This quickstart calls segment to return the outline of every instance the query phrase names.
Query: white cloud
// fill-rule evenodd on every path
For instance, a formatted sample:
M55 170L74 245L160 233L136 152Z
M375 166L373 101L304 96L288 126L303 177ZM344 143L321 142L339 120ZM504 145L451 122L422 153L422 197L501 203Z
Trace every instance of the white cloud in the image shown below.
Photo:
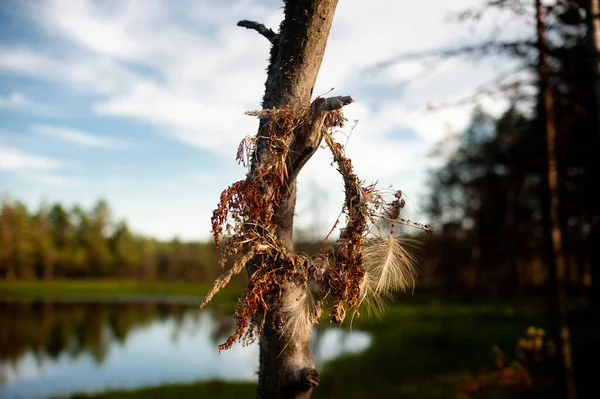
M175 140L233 158L239 140L256 132L257 120L244 115L244 111L258 108L264 91L269 43L257 33L234 26L239 19L257 20L276 30L282 16L281 3L247 0L220 1L114 0L103 1L38 0L27 7L34 22L48 33L47 38L59 46L34 47L18 46L0 46L0 70L64 85L75 93L94 94L92 99L86 98L91 109L100 117L117 117L154 124ZM428 112L425 107L462 99L505 68L496 61L475 63L466 58L439 63L432 69L418 61L396 65L374 74L364 73L372 66L404 53L417 52L487 39L499 25L506 37L519 36L524 25L497 13L485 18L471 35L463 25L446 22L449 13L477 4L479 0L432 0L426 3L403 0L345 0L339 3L324 59L314 93L324 93L335 86L334 94L351 94L357 101L346 109L347 118L360 120L349 143L348 152L361 178L400 188L413 198L421 194L427 161L427 153L433 144L450 131L460 131L469 122L471 106L449 107L437 112ZM332 204L328 213L337 215L341 201L341 183L326 151L320 151L300 176L300 194L307 181L314 181L327 192ZM104 139L67 128L45 126L46 134L87 145L110 146ZM485 104L497 113L505 107L504 102L488 99ZM399 136L398 131L414 133L414 137ZM231 182L222 182L223 189Z
M12 91L9 95L5 96L0 95L0 109L17 109L25 107L31 105L32 101L21 93L17 91Z
M472 33L468 34L465 25L447 22L451 13L471 7L481 2L474 0L461 0L450 2L443 0L431 0L426 5L413 2L377 0L366 2L358 0L348 0L339 3L323 63L314 92L324 92L333 86L338 93L354 95L356 102L367 104L369 110L366 115L375 115L379 125L369 131L369 135L380 127L405 126L412 128L422 138L430 143L438 140L447 129L462 129L469 118L472 106L449 107L439 112L425 112L428 104L436 105L460 100L473 93L475 88L484 83L488 83L502 71L515 64L496 60L475 62L467 57L436 62L410 61L396 64L375 73L364 73L380 62L389 60L400 54L419 53L437 49L457 47L461 44L478 42L491 38L497 27L503 28L495 37L511 37L521 35L527 30L522 22L514 21L502 13L491 12ZM374 92L364 92L363 87L374 86ZM390 98L390 93L381 93L382 89L390 90L395 98ZM488 106L495 102L487 99Z
M77 89L104 94L92 107L98 114L131 118L159 125L163 131L182 142L216 152L230 154L243 136L255 133L257 122L243 114L246 110L259 108L265 76L265 62L268 52L268 42L258 35L235 26L239 19L249 17L275 23L282 13L278 7L267 7L261 2L243 1L229 3L211 2L209 20L205 14L207 4L185 3L188 9L173 7L170 2L158 1L96 2L83 0L74 5L71 1L46 0L37 2L30 9L36 22L53 34L59 33L69 43L77 45L69 48L67 57L61 61L55 56L19 47L0 49L0 67L13 72L48 79L55 75ZM55 73L62 68L62 74Z
M54 83L66 84L68 89L78 92L88 92L106 95L123 92L136 83L138 78L135 74L130 72L124 67L109 59L79 55L64 59L58 56L47 54L22 46L0 46L0 71L5 71L13 74L30 77Z
M135 17L130 13L137 11L138 15L147 15L148 11L154 8L152 2L146 2L142 5L138 2L120 2L94 3L90 1L81 1L73 2L69 0L58 0L54 1L41 1L34 5L31 10L40 23L49 30L56 31L92 50L109 56L126 59L135 57L146 52L152 46L152 42L142 43L137 43L131 34L134 29ZM112 20L112 24L107 22Z
M0 95L0 110L12 112L53 118L65 116L67 113L63 107L59 107L52 104L42 104L36 101L32 98L23 94L19 91L13 91L6 95L7 96Z
M20 46L0 46L0 68L8 71L21 72L21 73L39 76L45 76L54 72L62 69L62 65L57 62L53 62L46 57L27 48Z
M206 10L197 2L181 2L179 7L173 7L171 2L138 0L97 2L88 0L79 1L74 5L70 0L43 0L31 8L37 16L36 21L50 32L61 34L66 40L79 46L89 54L102 58L152 68L157 74L173 83L180 82L187 87L200 83L192 90L201 91L214 78L236 65L242 69L250 67L249 62L264 60L249 44L257 38L242 32L235 24L238 20L234 15L256 16L259 20L273 19L273 15L281 15L279 9L267 9L259 2L241 1L230 4L226 2L211 2L210 10ZM256 55L239 60L239 55ZM203 12L208 12L209 18Z
M236 143L239 125L250 125L247 121L252 119L242 114L242 110L225 104L208 104L191 97L178 96L152 83L145 83L136 86L129 95L104 102L95 105L95 112L104 115L114 115L134 117L170 127L172 133L183 141L189 143L215 151L220 151L222 144L231 145Z
M15 148L4 146L0 146L0 170L10 171L29 170L54 170L59 168L62 166L62 162L58 160L42 156L25 153Z
M245 110L257 108L263 92L268 43L256 33L236 27L235 22L244 17L266 22L275 29L281 14L281 8L254 1L187 3L178 11L165 1L109 1L101 4L90 0L73 3L67 0L43 0L30 7L38 23L50 32L58 32L68 41L80 47L79 55L62 62L24 49L10 49L4 67L54 77L54 70L63 69L64 78L72 84L107 95L93 106L99 114L132 118L158 124L178 140L213 151L230 153L240 139L253 131L257 125L242 115ZM425 8L404 2L346 0L339 4L315 93L326 92L332 85L345 94L355 94L357 102L366 104L370 113L377 113L378 93L362 94L359 85L388 85L408 80L409 84L394 105L394 112L388 115L378 112L384 126L399 121L394 115L402 115L404 126L428 128L418 133L432 142L449 126L460 129L470 110L464 107L434 116L421 112L426 103L460 98L475 86L496 74L493 64L475 65L465 60L447 63L424 79L417 78L423 71L423 65L417 62L391 67L374 77L366 77L362 71L397 54L441 47L465 38L463 25L444 23L450 11L460 10L476 4L475 0L454 1L450 10L445 0L434 0ZM491 31L494 25L491 20L481 24L481 33ZM131 65L149 68L150 75L141 74Z
M90 147L107 148L115 149L118 148L123 148L127 146L125 142L88 133L82 131L64 127L44 125L37 125L32 128L35 132L41 135L52 137Z

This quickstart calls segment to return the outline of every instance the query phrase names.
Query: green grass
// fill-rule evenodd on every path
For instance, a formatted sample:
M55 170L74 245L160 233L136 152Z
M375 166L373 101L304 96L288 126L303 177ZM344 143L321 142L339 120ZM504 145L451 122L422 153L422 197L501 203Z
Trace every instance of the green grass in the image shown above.
M185 384L168 384L156 387L150 387L134 390L111 390L98 395L76 394L71 396L70 399L98 398L109 399L135 399L139 398L150 399L196 399L200 398L223 399L233 399L254 397L256 393L256 384L250 383L239 383L214 381L215 382L200 382Z
M528 326L547 328L549 319L545 309L537 305L518 305L493 303L471 304L443 303L437 301L429 304L398 304L390 308L379 322L360 318L355 324L355 328L370 332L373 340L371 346L361 354L348 355L328 363L322 373L322 384L312 397L317 398L363 398L367 397L437 399L455 397L461 385L461 377L468 373L475 373L492 367L492 347L498 345L510 359L515 359L515 349L518 338L523 336ZM581 392L590 392L594 385L595 378L593 373L600 351L596 343L600 330L600 318L588 309L576 309L571 310L570 319L573 352L577 381Z
M322 374L322 383L314 398L402 397L413 398L454 398L461 385L461 376L470 370L476 371L491 364L491 347L496 344L511 352L517 339L529 325L540 325L544 318L536 308L524 307L518 310L510 305L473 304L467 305L434 302L430 304L408 305L399 304L389 309L380 321L357 320L355 328L370 332L373 340L371 346L361 354L345 356L328 364Z
M70 298L107 298L121 296L157 296L180 297L203 297L208 291L210 286L206 284L152 282L139 282L128 280L86 280L22 281L10 282L0 281L0 299L33 299ZM231 286L226 288L217 295L229 299L238 295L243 289Z

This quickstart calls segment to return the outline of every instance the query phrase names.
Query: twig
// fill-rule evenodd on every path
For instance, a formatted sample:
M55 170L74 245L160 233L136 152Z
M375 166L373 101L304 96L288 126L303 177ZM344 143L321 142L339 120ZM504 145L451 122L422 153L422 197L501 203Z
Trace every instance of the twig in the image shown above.
M370 67L363 71L364 72L376 74L388 68L393 65L403 62L415 60L421 60L429 58L448 58L473 55L480 56L491 55L506 52L513 52L518 55L527 55L528 51L535 48L535 42L532 38L527 40L502 42L490 41L448 49L439 49L420 52L405 53L391 58L385 61L380 62Z
M505 92L518 90L522 86L526 86L518 80L516 80L506 83L502 83L506 80L522 72L525 68L521 64L518 67L504 72L493 79L478 86L473 91L473 92L465 97L448 102L435 105L427 105L427 111L435 111L444 108L454 107L474 102L481 97L490 96Z
M268 28L263 24L253 21L245 20L237 22L237 26L244 27L248 29L256 30L260 34L269 40L273 44L275 44L278 38L278 34L275 33L272 29Z

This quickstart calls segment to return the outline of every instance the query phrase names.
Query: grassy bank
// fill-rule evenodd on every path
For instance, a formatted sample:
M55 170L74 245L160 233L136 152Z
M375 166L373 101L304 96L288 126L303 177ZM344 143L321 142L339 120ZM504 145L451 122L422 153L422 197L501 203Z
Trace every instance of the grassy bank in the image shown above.
M512 305L471 304L467 305L438 303L407 306L398 305L389 309L380 322L360 320L355 327L371 332L374 343L363 353L337 359L327 365L323 373L323 382L315 398L399 397L414 398L454 398L459 391L462 375L471 370L476 371L491 364L491 347L497 344L512 355L516 339L531 325L544 325L545 317L536 306L516 308Z
M179 297L203 297L208 291L210 286L206 284L149 282L139 282L127 280L84 280L23 281L9 282L0 281L0 299L41 299L64 298L111 298L129 296L156 296ZM219 295L230 299L238 296L242 289L234 287L227 287Z
M149 399L195 399L199 398L224 399L250 398L255 396L256 392L256 385L251 383L231 383L216 381L212 382L200 382L185 384L168 384L157 387L150 387L134 390L112 390L97 395L77 394L70 397L70 399L98 398L109 399L136 399L140 398Z
M491 369L493 364L492 347L497 346L512 360L516 360L516 343L530 325L548 329L549 318L543 307L537 305L469 304L438 303L426 305L397 305L389 309L379 322L361 320L355 327L371 332L373 344L361 354L345 356L327 364L322 374L322 383L314 398L404 397L409 398L454 398L462 385L462 377L467 374ZM597 338L600 334L600 320L587 309L573 309L570 317L573 352L578 383L583 398L593 387L595 363L600 351L596 344ZM545 392L543 397L551 399L556 392ZM485 394L474 397L495 397L494 394ZM513 391L507 397L518 397Z

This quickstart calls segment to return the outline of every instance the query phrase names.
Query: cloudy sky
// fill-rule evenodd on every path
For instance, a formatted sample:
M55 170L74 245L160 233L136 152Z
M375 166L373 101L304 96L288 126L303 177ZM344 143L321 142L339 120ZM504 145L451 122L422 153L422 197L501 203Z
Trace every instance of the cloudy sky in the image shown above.
M234 161L239 140L256 132L257 121L243 112L259 108L265 81L269 42L255 32L235 26L240 19L257 20L276 30L283 15L280 0L1 0L0 5L0 194L23 201L36 210L42 201L89 207L100 198L107 199L116 219L125 219L134 231L162 238L206 239L210 233L210 216L223 189L245 175L245 169ZM340 0L314 94L352 95L356 102L345 109L350 122L358 120L346 149L361 179L404 190L408 200L408 217L427 222L422 208L426 173L432 162L427 155L437 140L466 126L471 106L451 107L432 112L426 106L459 100L510 67L500 59L476 62L465 58L436 63L412 62L374 70L373 66L400 54L478 42L493 36L507 37L523 33L520 21L506 15L493 14L476 25L455 24L449 16L473 4L478 0L385 1ZM300 176L297 227L307 230L327 231L339 214L343 197L340 181L326 150L319 150ZM490 111L497 112L504 106L501 101L483 100Z

